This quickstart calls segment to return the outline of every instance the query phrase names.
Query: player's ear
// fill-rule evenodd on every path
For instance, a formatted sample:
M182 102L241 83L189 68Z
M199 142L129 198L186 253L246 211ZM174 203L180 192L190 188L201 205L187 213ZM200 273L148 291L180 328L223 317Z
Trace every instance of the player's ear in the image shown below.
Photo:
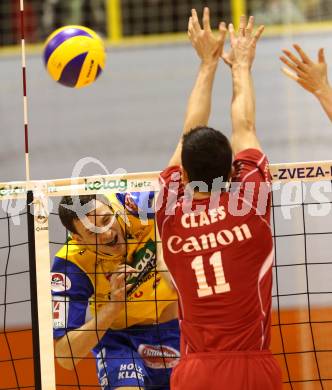
M81 236L77 233L72 233L72 239L76 241L78 243L83 243L83 240Z
M232 163L228 176L227 181L230 181L232 177L234 177L236 173L236 170L233 164Z
M72 239L79 243L82 243L82 238L80 234L76 232L80 231L79 230L79 221L78 219L74 219L73 222L73 227L75 230L75 232L72 231L71 234Z
M188 184L189 180L187 172L183 167L182 165L180 166L181 170L181 179L184 186Z
M236 171L233 163L234 163L235 156L233 151L232 156L232 161L230 170L229 175L227 181L228 181L234 176Z

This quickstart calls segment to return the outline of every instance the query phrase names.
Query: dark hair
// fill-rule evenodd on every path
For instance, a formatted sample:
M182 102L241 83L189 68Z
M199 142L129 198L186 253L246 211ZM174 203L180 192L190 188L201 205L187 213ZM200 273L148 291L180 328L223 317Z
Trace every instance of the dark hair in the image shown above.
M74 220L78 219L77 210L74 210L73 207L66 207L69 206L75 206L75 204L83 206L93 200L98 200L105 204L110 205L110 203L107 198L103 195L81 195L79 196L64 196L61 200L58 209L58 211L61 222L66 229L73 233L78 233L74 225ZM79 204L77 203L79 200Z
M224 183L228 180L231 171L232 161L232 149L228 138L220 132L212 128L199 126L193 129L188 133L183 136L182 159L182 165L186 172L187 172L189 181L198 181L205 182L208 187L208 191L211 192L214 179L222 177Z

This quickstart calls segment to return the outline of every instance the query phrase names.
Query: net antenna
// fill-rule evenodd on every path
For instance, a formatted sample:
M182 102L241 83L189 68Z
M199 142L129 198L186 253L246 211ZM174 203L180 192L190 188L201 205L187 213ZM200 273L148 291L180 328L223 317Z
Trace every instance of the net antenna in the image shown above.
M39 390L56 390L55 379L54 348L53 343L52 306L50 268L50 262L48 222L48 204L39 185L30 181L29 139L28 135L28 109L26 65L25 26L25 19L24 0L20 0L20 13L22 61L23 100L24 120L25 154L26 185L27 195L27 220L29 244L30 291L33 344L34 366L34 374L35 388Z
M26 59L25 36L25 19L24 4L24 0L20 0L20 15L21 35L22 69L23 91L23 100L24 122L24 126L25 148L25 161L26 177L26 181L29 182L30 180L30 172L29 149L28 126L28 106L27 93L26 70Z

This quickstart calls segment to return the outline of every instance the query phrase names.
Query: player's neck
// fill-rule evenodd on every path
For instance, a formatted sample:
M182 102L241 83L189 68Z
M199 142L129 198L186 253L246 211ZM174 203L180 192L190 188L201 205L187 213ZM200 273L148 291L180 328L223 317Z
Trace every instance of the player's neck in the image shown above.
M193 199L198 200L210 198L211 194L210 192L201 192L195 191L193 195Z

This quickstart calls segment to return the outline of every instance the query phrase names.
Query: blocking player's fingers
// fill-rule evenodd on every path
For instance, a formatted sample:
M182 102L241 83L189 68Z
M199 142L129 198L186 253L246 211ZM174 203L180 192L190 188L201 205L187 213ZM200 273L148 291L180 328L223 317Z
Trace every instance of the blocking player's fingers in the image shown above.
M302 62L291 52L289 50L283 49L282 51L292 62L296 64L297 67L304 70L305 64Z
M230 37L230 38L231 45L233 48L236 42L235 31L234 26L231 22L228 27L228 29Z
M197 13L195 9L192 9L192 20L193 30L195 33L199 33L201 31L201 27L199 22L198 19Z
M294 44L293 46L300 56L303 62L307 64L311 64L312 62L311 60L303 50L298 44Z
M280 56L279 59L286 64L291 63L292 65L296 67L297 65L293 63L285 56Z
M222 21L223 22L220 22L219 26L219 30L220 34L224 37L226 37L227 33L227 28L226 23Z
M247 25L246 21L246 17L245 15L241 15L240 19L239 28L239 35L244 37L245 35L246 23Z
M299 78L295 73L291 72L288 68L284 67L282 67L281 70L287 77L297 82L299 79Z
M280 56L279 59L286 65L292 69L296 70L297 68L297 66L286 58L285 56Z
M204 7L203 16L203 27L205 31L211 31L210 20L210 12L208 7Z
M326 63L325 57L324 48L320 48L318 52L318 59L319 63Z
M254 27L254 17L252 16L250 16L248 22L247 26L245 30L245 34L246 38L250 38L252 34Z
M264 24L263 26L262 24L257 30L252 39L251 43L254 47L255 46L261 37L262 34L265 28Z
M193 27L192 17L189 17L188 24L188 34L189 32L192 33Z
M219 40L221 48L222 49L223 49L226 38L227 32L227 30L225 22L221 22L219 25L219 31L220 35L219 36Z
M290 61L285 57L281 56L280 59L282 62L295 72L298 76L305 77L306 77L306 73L302 71L299 67Z

